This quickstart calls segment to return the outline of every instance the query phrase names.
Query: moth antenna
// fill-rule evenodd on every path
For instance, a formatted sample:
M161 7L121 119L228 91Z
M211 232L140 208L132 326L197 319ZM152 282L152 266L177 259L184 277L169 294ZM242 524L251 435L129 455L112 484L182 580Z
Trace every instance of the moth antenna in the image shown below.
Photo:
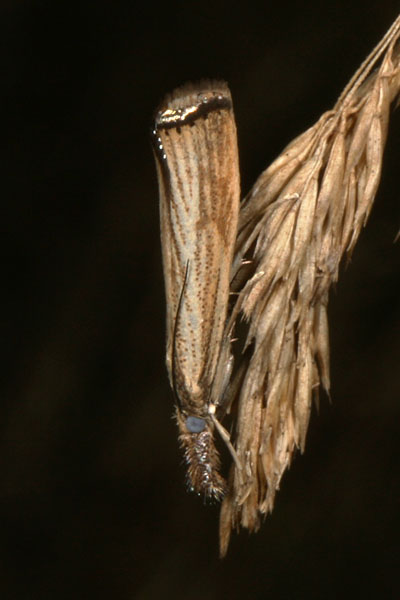
M189 259L186 264L185 273L183 282L179 298L176 314L173 331L172 350L171 367L172 373L172 386L174 398L177 405L182 412L182 405L179 396L177 392L176 377L176 372L175 368L176 360L176 345L175 343L178 324L183 298L184 292L188 277L189 269Z

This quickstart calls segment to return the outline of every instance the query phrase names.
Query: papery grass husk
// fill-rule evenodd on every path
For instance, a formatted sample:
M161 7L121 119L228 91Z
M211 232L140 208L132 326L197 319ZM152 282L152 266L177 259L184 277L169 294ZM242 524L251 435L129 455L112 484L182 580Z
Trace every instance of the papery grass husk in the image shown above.
M226 553L232 528L243 527L256 532L263 517L273 508L276 491L296 449L304 450L312 400L321 385L329 394L329 342L327 312L328 295L331 284L337 281L340 261L344 255L350 256L361 230L368 218L379 183L390 108L400 90L400 17L398 17L383 39L359 69L341 95L333 109L323 114L316 124L289 144L280 155L260 176L241 206L236 252L233 267L233 291L238 293L230 324L241 317L248 323L246 347L251 349L237 395L237 415L234 443L237 459L231 466L229 489L221 507L220 530L220 549L222 557ZM251 269L249 280L241 276L241 269Z

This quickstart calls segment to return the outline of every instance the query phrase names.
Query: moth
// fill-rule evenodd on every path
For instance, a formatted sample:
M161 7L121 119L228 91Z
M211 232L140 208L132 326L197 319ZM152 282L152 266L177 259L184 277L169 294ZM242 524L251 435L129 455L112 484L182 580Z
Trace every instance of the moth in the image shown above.
M189 488L208 498L221 499L226 490L226 484L220 473L220 459L213 441L216 428L233 451L228 434L219 422L224 413L224 394L231 372L233 359L230 348L230 335L226 327L231 267L237 230L240 194L237 135L230 91L224 82L207 80L196 85L187 84L166 97L158 109L152 134L160 194L160 212L163 264L167 305L167 341L166 360L168 375L175 397L179 437L186 461Z

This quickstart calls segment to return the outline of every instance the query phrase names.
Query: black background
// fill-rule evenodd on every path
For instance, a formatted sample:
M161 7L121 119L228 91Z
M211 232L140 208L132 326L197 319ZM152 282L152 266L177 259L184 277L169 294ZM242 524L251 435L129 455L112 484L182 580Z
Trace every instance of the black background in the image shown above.
M205 507L200 499L186 493L164 363L164 300L159 238L157 183L148 134L154 109L165 93L185 81L208 77L224 78L231 86L238 128L243 193L293 137L303 131L333 104L350 77L398 14L398 2L271 3L181 2L155 4L126 1L37 2L4 0L0 8L3 174L1 209L2 297L1 323L2 359L0 422L0 593L2 598L53 599L254 598L297 599L362 597L399 598L399 447L400 424L399 247L392 243L400 225L399 162L400 117L394 112L386 150L382 181L370 221L331 298L332 404L323 396L319 414L313 411L305 456L297 455L281 486L274 512L256 535L235 535L227 558L221 562L217 554L218 506Z

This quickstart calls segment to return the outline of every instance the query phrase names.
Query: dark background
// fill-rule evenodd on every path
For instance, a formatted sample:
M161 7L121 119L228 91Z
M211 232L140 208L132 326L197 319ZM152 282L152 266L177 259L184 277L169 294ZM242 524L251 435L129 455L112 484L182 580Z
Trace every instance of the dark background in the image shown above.
M352 597L399 598L399 549L400 321L399 286L400 253L393 241L400 225L399 171L400 157L400 117L393 114L385 157L382 181L369 224L331 297L332 404L323 396L319 414L313 411L305 456L297 455L282 484L275 509L258 534L234 536L227 558L221 562L217 556L218 509L187 493L172 413L172 400L164 366L164 300L159 238L157 181L148 135L153 111L166 92L189 79L217 76L230 82L238 128L243 193L286 144L334 104L344 85L398 14L398 2L269 3L181 2L157 4L126 2L7 1L0 6L3 174L1 209L2 296L1 322L0 489L0 594L2 599L98 599L219 598L328 599Z

